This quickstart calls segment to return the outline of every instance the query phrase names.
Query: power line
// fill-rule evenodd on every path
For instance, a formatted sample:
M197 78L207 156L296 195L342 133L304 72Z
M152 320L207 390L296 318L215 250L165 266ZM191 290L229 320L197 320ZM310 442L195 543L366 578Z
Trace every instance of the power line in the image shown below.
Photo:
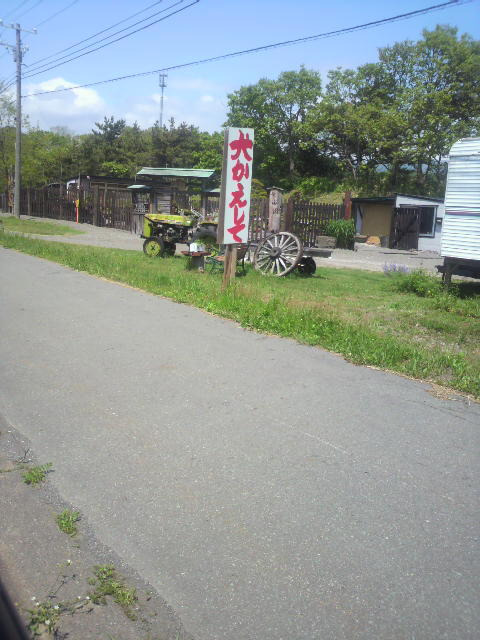
M15 8L10 10L4 17L6 18L7 17L24 6L24 5L30 1L31 0L24 0L18 4Z
M450 0L450 1L413 11L351 27L339 29L332 31L280 42L225 54L161 68L153 70L126 75L108 79L69 87L65 87L58 89L37 92L23 96L29 97L75 90L123 80L155 74L222 60L249 54L297 44L332 37L346 33L363 30L374 27L428 13L455 5L465 4L474 0Z
M149 5L143 9L96 33L72 45L40 59L32 62L30 66L37 66L41 62L47 60L76 47L98 36L130 20L140 14L157 5L162 3L164 0L157 0L157 1Z
M22 17L27 13L31 11L41 4L45 0L37 0L37 2L33 5L17 16L17 20Z
M31 0L23 0L23 1L19 3L19 4L4 15L4 18L6 18L16 11L20 9L22 7L28 2ZM4 31L2 31L4 30L0 31L0 35L3 35ZM4 55L0 56L0 58L3 57L4 57L5 53Z
M74 5L78 3L78 0L73 0L73 2L72 2L53 14L48 17L36 25L36 28L45 24L70 8Z
M41 26L45 24L59 15L70 8L74 5L78 3L79 0L74 0L72 2L53 14L49 16L35 26L36 30L39 26ZM5 81L8 83L16 77L13 75L10 80L8 77ZM5 53L0 56L0 59L4 57L8 53ZM26 0L24 2L28 1L30 0ZM27 38L23 39L26 40ZM159 0L162 1L164 0Z
M194 0L189 4L180 8L163 17L149 23L139 28L102 45L73 57L63 56L69 59L40 70L36 70L32 73L25 74L23 78L30 78L77 59L106 47L109 46L134 34L144 30L151 26L167 19L189 8L201 0ZM186 0L178 0L178 1L156 14L165 12L177 5L182 4ZM128 27L120 31L124 31L132 27ZM144 20L138 22L144 22Z

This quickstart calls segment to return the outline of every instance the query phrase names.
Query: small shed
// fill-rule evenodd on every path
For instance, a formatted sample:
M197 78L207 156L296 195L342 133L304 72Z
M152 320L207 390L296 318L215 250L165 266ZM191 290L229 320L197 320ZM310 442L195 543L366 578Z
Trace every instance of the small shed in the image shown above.
M358 197L352 199L354 217L358 234L379 238L383 246L433 251L439 254L444 213L444 203L442 199L398 193L392 195L376 197Z
M216 171L212 169L171 168L162 168L144 167L136 174L136 183L129 187L133 194L134 209L143 210L150 213L162 213L170 215L181 209L201 208L206 211L206 201L211 190L215 185ZM193 199L194 195L198 202L197 207L193 206Z

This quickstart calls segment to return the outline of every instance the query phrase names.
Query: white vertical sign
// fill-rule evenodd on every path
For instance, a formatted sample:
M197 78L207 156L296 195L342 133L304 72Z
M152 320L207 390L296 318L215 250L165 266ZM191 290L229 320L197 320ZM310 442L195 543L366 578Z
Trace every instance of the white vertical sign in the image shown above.
M220 244L248 243L248 235L253 154L254 130L249 128L243 128L229 127L225 132L224 153L218 230L217 239Z

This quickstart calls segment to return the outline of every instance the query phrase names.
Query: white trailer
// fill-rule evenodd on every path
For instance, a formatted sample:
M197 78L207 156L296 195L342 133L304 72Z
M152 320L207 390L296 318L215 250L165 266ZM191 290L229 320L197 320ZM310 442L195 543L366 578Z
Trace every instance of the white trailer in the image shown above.
M443 271L445 282L450 283L452 274L462 275L480 278L480 137L460 139L452 147L449 154L448 170L445 200L445 208L441 244L441 255L444 259Z

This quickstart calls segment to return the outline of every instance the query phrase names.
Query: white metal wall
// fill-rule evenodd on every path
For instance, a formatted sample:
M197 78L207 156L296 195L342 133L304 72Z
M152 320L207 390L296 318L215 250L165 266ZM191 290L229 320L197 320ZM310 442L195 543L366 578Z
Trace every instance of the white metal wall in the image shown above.
M480 138L469 138L461 140L454 144L450 152L445 202L445 215L442 236L441 255L447 257L454 257L473 260L480 260Z

